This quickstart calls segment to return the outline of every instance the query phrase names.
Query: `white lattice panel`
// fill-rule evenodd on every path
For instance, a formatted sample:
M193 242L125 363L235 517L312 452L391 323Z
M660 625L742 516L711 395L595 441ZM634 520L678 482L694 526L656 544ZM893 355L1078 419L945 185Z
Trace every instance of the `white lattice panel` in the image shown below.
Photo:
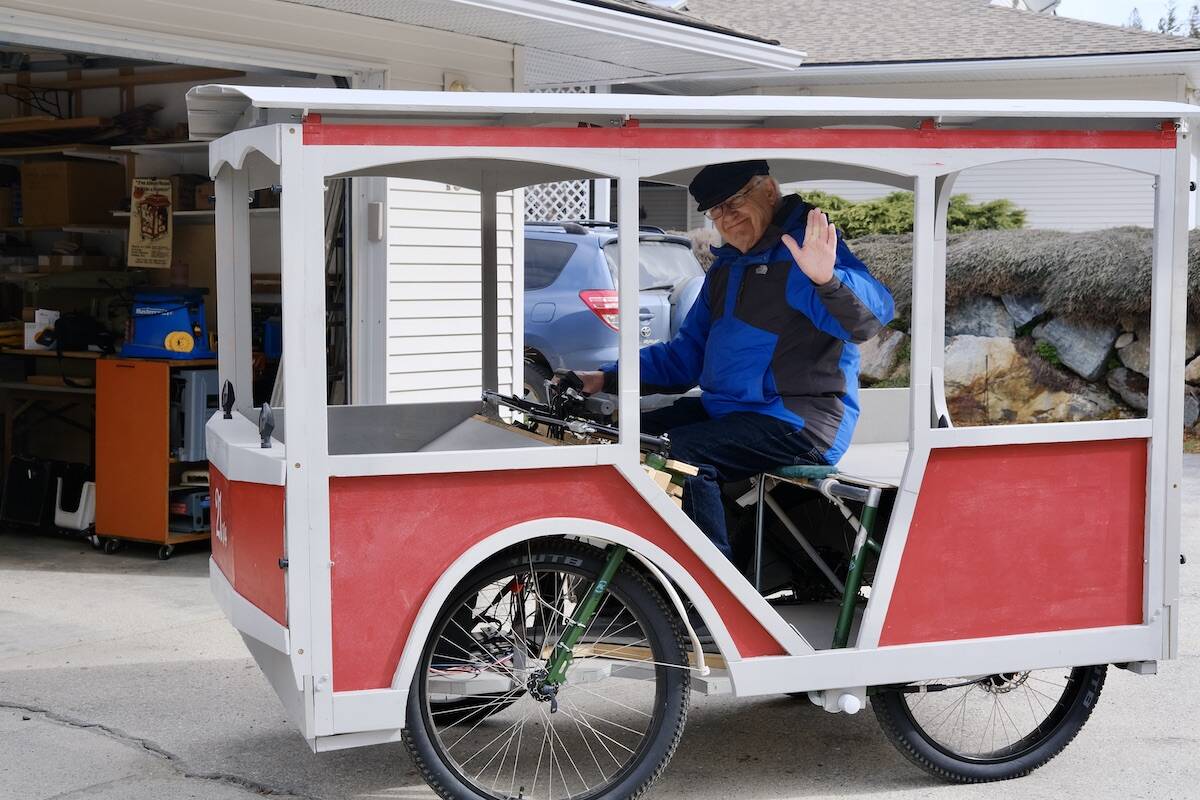
M585 219L589 217L590 201L589 183L585 181L564 181L527 187L525 193L525 218L529 221L556 221L574 219Z
M585 219L590 217L590 181L562 181L526 187L525 194L525 220L530 221L556 221L576 219ZM547 93L584 94L590 93L590 88L586 86L570 86L566 87L538 90Z

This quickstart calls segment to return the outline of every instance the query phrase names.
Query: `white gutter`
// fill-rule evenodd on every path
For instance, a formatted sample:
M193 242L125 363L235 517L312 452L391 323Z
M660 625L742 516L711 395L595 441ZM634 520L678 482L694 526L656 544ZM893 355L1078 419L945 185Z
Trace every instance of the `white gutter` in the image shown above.
M1190 75L1200 75L1200 49L1162 53L1145 53L1079 56L1031 57L930 62L878 62L859 64L805 65L785 77L776 72L736 70L709 73L692 77L668 76L616 82L629 85L669 83L674 80L718 81L723 80L770 80L770 85L797 85L812 80L836 78L870 78L891 82L901 82L910 78L959 77L964 71L996 73L996 77L1033 76L1037 73L1065 70L1086 73L1105 68L1118 70L1138 68L1166 73L1178 73L1183 66Z
M112 56L182 64L225 68L270 69L326 75L350 76L385 69L387 65L357 59L350 55L334 58L311 53L266 47L234 44L226 41L200 38L105 24L0 7L0 28L5 42L56 50L65 48Z
M794 70L803 63L804 53L755 41L626 12L585 5L568 0L444 0L456 4L495 11L643 42L657 46L699 53L710 57L734 60L773 70Z

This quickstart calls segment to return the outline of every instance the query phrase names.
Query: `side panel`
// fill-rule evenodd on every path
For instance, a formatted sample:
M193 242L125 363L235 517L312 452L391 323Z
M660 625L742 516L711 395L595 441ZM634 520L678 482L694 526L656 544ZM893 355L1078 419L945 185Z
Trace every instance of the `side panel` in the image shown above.
M284 557L284 487L279 486L227 480L217 468L210 466L210 482L212 505L212 547L213 559L237 593L282 625L287 626L287 613L284 570L280 568L279 559Z
M160 361L127 359L101 359L97 361L96 456L97 493L96 530L98 534L158 542L166 541L168 527L169 444L168 439L169 365Z
M1141 439L935 449L930 455L879 645L893 645L1140 624L1143 620L1143 565L1146 495L1147 441Z
M332 612L335 692L390 687L409 632L425 598L441 574L468 548L495 532L534 519L562 516L585 517L634 531L665 550L696 578L716 607L744 657L784 654L784 650L774 639L613 468L605 466L490 472L342 478L331 479Z

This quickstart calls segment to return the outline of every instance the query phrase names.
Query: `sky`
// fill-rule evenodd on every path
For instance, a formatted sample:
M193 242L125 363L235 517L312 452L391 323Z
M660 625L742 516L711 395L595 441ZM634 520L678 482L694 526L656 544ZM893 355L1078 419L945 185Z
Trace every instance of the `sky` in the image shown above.
M1117 25L1122 25L1127 22L1133 9L1137 8L1147 30L1155 30L1159 19L1165 15L1167 3L1162 0L1063 0L1057 9L1058 15ZM1188 10L1196 0L1179 0L1176 4L1177 16L1182 19L1186 19Z

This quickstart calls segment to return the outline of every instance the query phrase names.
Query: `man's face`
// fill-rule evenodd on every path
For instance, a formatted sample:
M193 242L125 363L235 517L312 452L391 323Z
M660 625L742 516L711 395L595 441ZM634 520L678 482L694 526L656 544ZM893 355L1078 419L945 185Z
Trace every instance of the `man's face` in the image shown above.
M764 234L775 212L773 194L770 189L770 180L763 176L756 176L739 189L739 193L744 192L744 202L738 203L737 195L730 198L734 203L726 202L720 216L714 220L714 225L725 241L743 253L747 252Z

